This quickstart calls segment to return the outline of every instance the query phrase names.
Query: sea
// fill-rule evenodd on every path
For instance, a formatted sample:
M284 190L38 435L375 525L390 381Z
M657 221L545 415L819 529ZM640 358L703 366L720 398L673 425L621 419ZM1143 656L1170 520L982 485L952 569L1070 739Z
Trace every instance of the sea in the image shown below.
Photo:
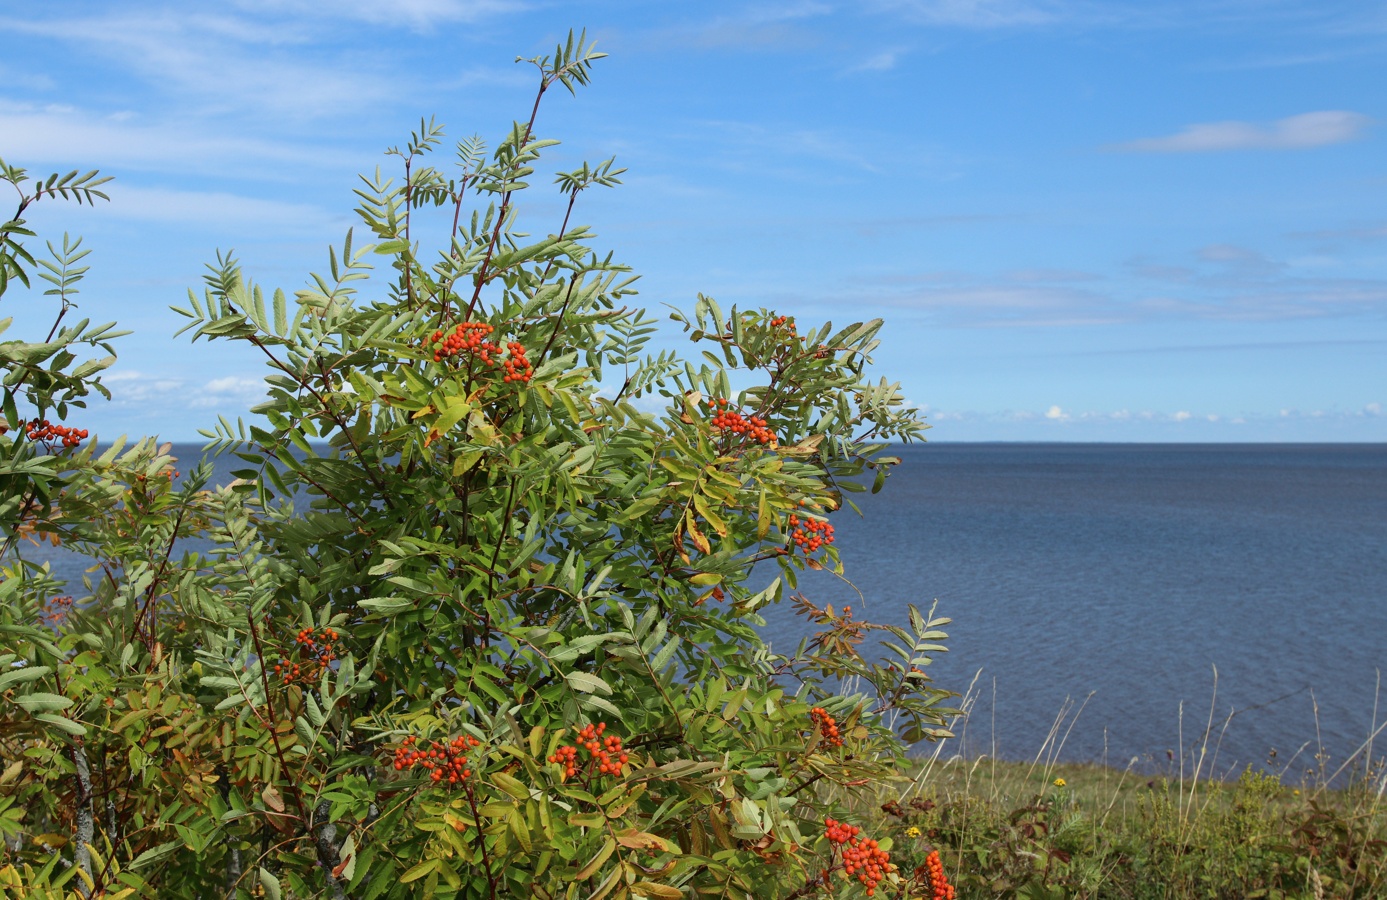
M905 624L908 603L949 618L947 647L926 670L938 686L955 691L968 714L954 722L955 738L917 752L976 758L1103 763L1144 773L1234 776L1249 765L1297 780L1309 775L1343 780L1366 756L1387 756L1387 697L1378 688L1387 663L1387 445L928 443L892 449L902 459L880 493L850 494L863 516L844 508L833 520L845 574L805 573L798 590L817 604L852 605L856 618ZM789 653L812 628L785 604L765 610L764 636L778 649ZM49 551L58 572L80 580L83 559ZM190 444L173 449L185 469L201 452ZM214 480L225 483L236 461L222 457Z

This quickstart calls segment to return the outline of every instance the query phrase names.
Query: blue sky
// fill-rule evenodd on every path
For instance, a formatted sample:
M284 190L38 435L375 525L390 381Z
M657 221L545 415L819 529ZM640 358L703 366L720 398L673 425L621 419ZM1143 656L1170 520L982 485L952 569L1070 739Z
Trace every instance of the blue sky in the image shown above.
M259 283L298 289L350 226L356 172L370 172L423 116L436 115L454 140L478 133L492 143L530 108L535 75L510 60L547 51L571 27L585 27L606 52L590 88L546 98L536 131L565 141L547 160L552 170L613 156L630 170L619 190L585 195L575 216L642 276L640 300L688 306L699 290L727 305L769 306L807 320L887 319L877 367L928 413L932 440L1387 441L1387 5L1377 2L1262 0L880 0L743 3L513 3L500 0L229 0L214 4L8 2L0 11L0 157L33 170L99 167L117 178L98 210L39 204L30 221L47 234L82 233L93 251L81 312L135 329L108 381L118 399L83 413L83 426L106 437L124 431L191 440L219 414L235 417L257 399L263 366L240 347L171 339L180 322L171 312L217 250L234 248ZM531 190L520 208L535 232L556 231L562 211L556 189ZM39 298L11 291L2 311L32 333L39 320Z

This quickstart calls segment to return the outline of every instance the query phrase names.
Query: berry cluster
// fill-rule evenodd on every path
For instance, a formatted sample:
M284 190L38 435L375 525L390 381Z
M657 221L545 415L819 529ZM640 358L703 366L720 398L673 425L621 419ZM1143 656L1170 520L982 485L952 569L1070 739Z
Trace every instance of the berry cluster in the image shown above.
M791 541L806 555L816 552L824 545L834 543L834 526L825 520L809 518L804 518L791 514L788 519Z
M876 887L886 874L895 868L889 861L889 852L880 849L876 840L859 836L861 832L859 828L827 817L825 821L826 830L825 834L829 841L841 848L844 868L844 876L848 878L856 877L866 888L867 897L874 896Z
M813 724L821 733L824 745L828 747L841 747L843 743L836 720L822 706L811 709L809 715Z
M295 641L299 648L300 658L304 660L303 666L320 670L327 667L338 658L343 649L339 641L340 634L331 628L314 629L304 627L296 636ZM280 676L285 684L300 680L301 676L309 673L305 672L299 663L285 659L274 665L274 672Z
M45 603L43 610L39 615L39 622L41 626L55 628L63 624L72 608L74 598L70 595L50 597Z
M796 332L796 327L789 317L781 315L771 319L769 323L772 328L784 326L793 336Z
M159 477L167 478L171 480L180 476L180 472L171 466L169 466L157 473ZM144 485L148 481L147 476L142 473L136 476L136 480L140 485Z
M707 400L712 416L710 421L713 427L723 432L724 435L743 435L760 444L774 448L778 445L775 436L768 428L765 420L756 416L744 417L734 410L728 410L728 401L725 397Z
M406 737L402 745L395 750L393 764L395 771L418 768L429 772L429 777L436 783L446 782L454 786L472 774L467 755L473 749L480 746L480 741L469 735L459 735L447 743L433 741L427 750L415 749L416 738L412 736Z
M523 345L515 341L508 342L506 348L508 355L503 358L501 347L487 338L496 330L492 325L480 322L462 322L455 327L452 333L445 335L443 330L436 330L425 343L434 346L434 362L440 362L467 350L488 367L494 367L499 362L506 371L504 382L529 382L534 369L526 357L526 351Z
M499 348L486 338L495 330L491 324L476 322L462 322L457 325L451 334L445 336L443 330L435 330L427 343L434 345L434 361L439 362L446 358L450 358L465 350L475 354L489 365L492 364L491 355L499 353Z
M533 369L526 356L525 348L518 342L511 341L506 345L510 355L502 364L507 373L503 378L503 382L515 382L528 383L532 377Z
M577 757L579 746L588 752L590 761L598 763L599 774L620 774L621 769L628 761L628 755L624 750L621 738L613 735L603 736L606 729L606 722L595 725L589 724L578 732L576 745L560 746L554 754L548 757L548 761L563 766L565 778L573 777L578 771Z
M26 436L32 441L47 442L60 441L64 447L75 447L84 439L88 438L88 431L84 429L69 428L59 424L55 425L46 419L35 419L24 426Z
M556 752L548 757L548 762L558 764L564 768L564 778L574 777L577 771L577 746L564 745L559 747Z
M331 628L325 628L318 630L311 628L304 628L296 635L296 643L310 654L315 657L318 663L325 666L338 657L337 653L341 648L338 642L340 634Z
M945 875L938 851L933 849L928 855L925 866L929 878L933 900L954 900L955 894L955 888L948 881Z

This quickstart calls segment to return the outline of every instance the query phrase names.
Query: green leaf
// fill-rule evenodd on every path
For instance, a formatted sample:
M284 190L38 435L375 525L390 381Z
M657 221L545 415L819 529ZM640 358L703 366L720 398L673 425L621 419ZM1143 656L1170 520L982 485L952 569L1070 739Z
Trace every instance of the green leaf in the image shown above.
M23 683L39 679L53 672L53 668L46 666L25 666L25 667L13 669L3 675L0 675L0 690L4 690L15 684Z
M41 713L34 716L35 720L51 725L68 734L78 737L84 737L87 733L86 727L80 723L51 713Z
M258 868L258 876L260 884L264 890L265 894L266 900L282 900L282 889L279 879L267 869L262 866Z
M611 856L617 845L616 839L609 836L593 858L573 876L573 881L581 881L594 875Z
M419 879L429 874L437 869L440 861L436 858L430 858L414 866L405 872L398 880L402 883L410 883Z
M70 698L50 693L40 692L36 692L12 697L12 702L31 713L65 709L73 705L74 701Z
M504 792L518 800L527 800L530 796L530 791L521 781L504 772L495 772L490 777L491 781Z
M612 689L606 681L594 675L583 672L570 672L565 677L569 686L575 690L585 693L599 693L611 696Z
M386 598L369 598L359 601L358 605L370 611L385 616L392 616L415 607L416 601L401 597L388 597Z

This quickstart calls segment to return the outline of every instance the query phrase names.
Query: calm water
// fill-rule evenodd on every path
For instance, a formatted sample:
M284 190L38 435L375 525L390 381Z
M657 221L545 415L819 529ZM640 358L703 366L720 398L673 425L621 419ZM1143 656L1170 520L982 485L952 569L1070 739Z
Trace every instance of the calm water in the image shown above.
M1317 734L1334 767L1370 734L1377 669L1387 670L1387 447L1380 445L1214 445L940 444L909 448L882 494L864 500L865 520L845 513L834 518L847 573L867 602L837 580L820 576L801 584L812 597L862 605L876 619L898 618L905 603L940 601L940 613L952 617L950 651L930 668L937 683L962 691L980 668L978 706L968 725L965 752L1033 759L1066 699L1089 700L1063 748L1063 758L1125 764L1136 756L1144 769L1164 767L1169 749L1180 757L1179 703L1185 700L1184 746L1203 736L1218 667L1217 723L1237 708L1221 744L1218 769L1264 761L1274 747L1278 771L1305 741L1312 742L1290 771L1314 764ZM771 612L769 633L787 644L804 633L798 621L779 608Z
M948 652L930 670L940 685L962 691L975 678L981 696L957 750L1030 760L1038 751L1067 698L1087 703L1064 744L1062 758L1159 768L1180 748L1180 702L1185 700L1184 745L1202 737L1218 669L1217 724L1238 709L1222 740L1218 770L1264 761L1275 748L1277 771L1308 741L1290 772L1303 771L1321 745L1335 766L1371 732L1377 669L1387 670L1387 445L1212 445L932 444L902 450L903 462L880 495L858 495L865 519L846 512L835 517L837 543L857 592L835 578L810 573L800 588L817 602L851 603L861 618L904 621L904 604L940 601L940 613L954 618ZM768 611L767 635L789 651L804 632L803 623L782 607ZM71 576L80 573L80 561L65 557L54 562ZM186 465L199 455L192 446L175 448Z

